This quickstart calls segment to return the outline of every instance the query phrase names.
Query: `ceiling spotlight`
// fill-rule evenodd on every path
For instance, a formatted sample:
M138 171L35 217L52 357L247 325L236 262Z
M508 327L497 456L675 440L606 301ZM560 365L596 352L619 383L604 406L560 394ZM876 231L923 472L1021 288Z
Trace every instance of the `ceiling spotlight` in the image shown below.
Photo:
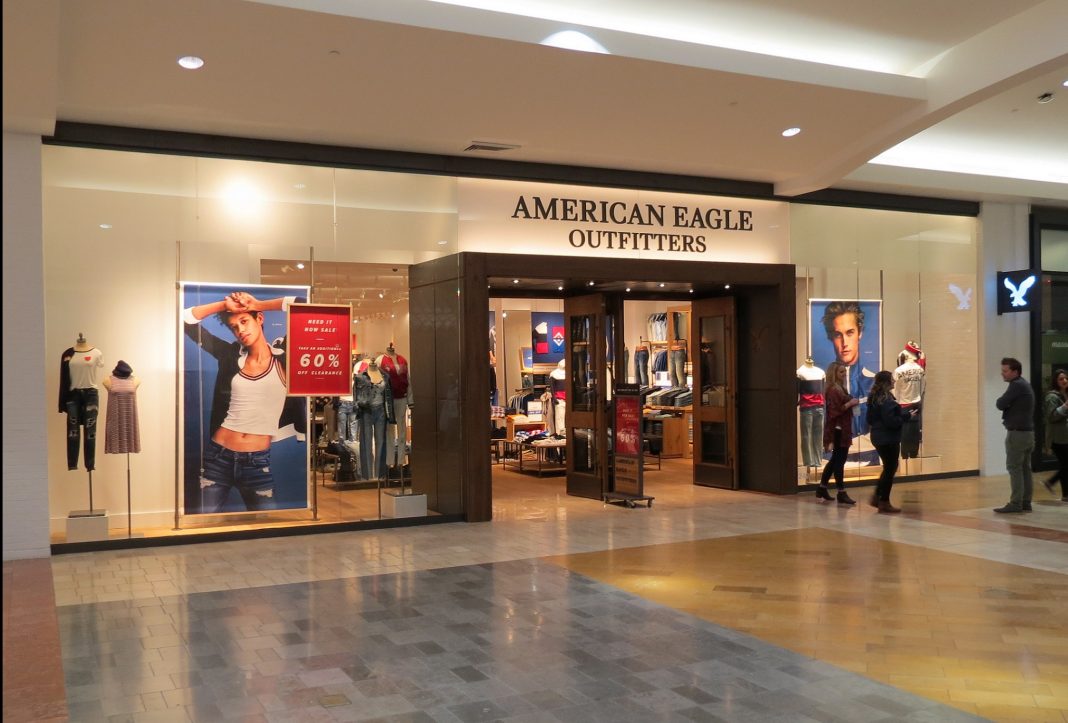
M296 265L296 268L302 270L306 267L305 266L302 262L298 262Z
M797 135L801 132L801 128L797 127L791 127L782 131L782 137L792 137Z
M726 284L724 287L725 289L729 289L731 288L730 284Z
M99 228L104 229L109 229L113 228L112 224L106 223L101 223L100 225L99 223Z
M202 58L194 55L186 55L178 58L177 62L183 69L195 70L204 66L205 62Z
M378 295L378 298L383 299L384 299L384 293L380 292Z
M1051 92L1046 92L1037 97L1037 102L1041 104L1046 104L1050 102L1054 99L1054 94Z
M694 288L693 290L692 288L687 291L691 294L694 293Z
M395 318L395 314L391 314L391 318Z
M629 287L628 287L624 290L628 293L631 292L631 288Z
M353 322L352 322L354 325L359 323L359 320L357 319L353 319Z
M513 279L513 284L519 284L520 282L520 280L518 279Z
M659 284L659 288L663 288L667 285L666 284L662 282L660 283Z
M595 282L591 280L591 281L588 282L588 286L592 286L591 287L595 285Z
M562 291L564 290L564 286L561 285L556 288L560 291Z
M1064 87L1068 87L1068 80L1066 80L1062 82L1062 86Z
M507 312L502 312L502 316L503 318L507 318L508 314Z

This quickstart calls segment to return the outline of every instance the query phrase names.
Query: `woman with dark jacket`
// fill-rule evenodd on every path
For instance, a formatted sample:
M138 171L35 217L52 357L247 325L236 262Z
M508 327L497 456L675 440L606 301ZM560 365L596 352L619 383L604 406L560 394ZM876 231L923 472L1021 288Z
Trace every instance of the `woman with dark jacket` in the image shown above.
M853 417L852 409L860 403L858 399L851 397L844 386L848 377L848 367L838 362L833 362L828 366L825 394L827 410L823 441L825 450L831 451L832 456L824 468L819 486L816 493L818 499L831 501L828 485L831 476L835 476L837 491L836 501L841 505L854 505L855 501L848 496L844 487L844 467L852 441Z
M877 373L868 398L867 411L867 420L870 426L871 440L879 455L882 465L882 471L870 503L874 507L881 513L899 513L901 509L890 504L890 494L894 477L897 472L903 423L916 413L902 409L892 395L893 379L891 372L883 370Z
M1044 400L1044 413L1046 420L1046 445L1056 456L1058 463L1058 471L1042 484L1053 494L1054 485L1059 482L1061 486L1062 502L1068 502L1068 371L1058 369L1053 372L1051 388Z

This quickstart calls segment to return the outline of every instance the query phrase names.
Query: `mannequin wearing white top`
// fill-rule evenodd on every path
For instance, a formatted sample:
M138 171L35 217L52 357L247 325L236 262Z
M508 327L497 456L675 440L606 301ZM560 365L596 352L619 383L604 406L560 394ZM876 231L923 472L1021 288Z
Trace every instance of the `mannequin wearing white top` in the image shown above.
M566 361L560 360L557 367L550 372L550 386L553 393L555 427L558 434L563 434L565 422L566 408Z

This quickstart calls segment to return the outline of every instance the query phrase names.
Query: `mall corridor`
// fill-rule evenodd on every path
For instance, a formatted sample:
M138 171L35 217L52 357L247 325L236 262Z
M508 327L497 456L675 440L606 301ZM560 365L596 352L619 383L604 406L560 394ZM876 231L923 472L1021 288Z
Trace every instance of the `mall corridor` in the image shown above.
M1006 477L970 478L899 484L893 493L904 514L883 516L865 504L870 488L856 488L856 508L820 504L811 493L785 498L675 485L680 491L660 490L653 508L627 509L528 489L495 490L495 521L57 556L50 561L59 643L49 646L48 576L32 576L49 561L4 562L4 720L63 720L60 680L46 681L50 668L61 674L71 721L688 721L934 721L975 720L1068 721L1068 510L1036 484L1035 512L1006 519L989 511L1005 500ZM12 577L21 575L19 590L44 589L30 599L9 600Z

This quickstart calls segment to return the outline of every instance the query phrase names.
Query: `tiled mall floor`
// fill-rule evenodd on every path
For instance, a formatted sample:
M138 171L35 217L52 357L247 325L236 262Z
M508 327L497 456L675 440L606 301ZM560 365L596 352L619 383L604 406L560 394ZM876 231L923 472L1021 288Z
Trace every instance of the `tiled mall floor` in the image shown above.
M1005 500L1006 478L971 478L898 485L893 496L907 511L899 516L878 515L863 502L870 489L853 490L862 503L851 509L818 503L810 494L787 498L695 488L671 481L672 471L651 480L654 507L629 509L564 496L561 480L498 479L495 485L495 521L53 557L51 563L71 720L681 721L1068 720L1068 511L1038 486L1034 513L1003 518L988 511Z

